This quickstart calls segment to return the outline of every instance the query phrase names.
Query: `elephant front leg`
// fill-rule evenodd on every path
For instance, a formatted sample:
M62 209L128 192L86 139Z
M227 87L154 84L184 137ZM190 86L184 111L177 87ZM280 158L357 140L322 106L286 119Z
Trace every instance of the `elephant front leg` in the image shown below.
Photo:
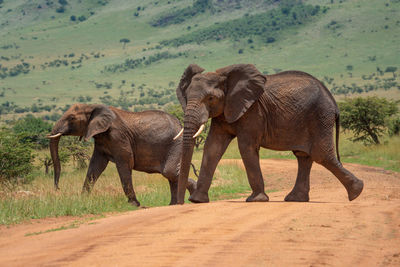
M248 179L250 185L252 190L252 194L246 199L246 202L265 202L270 201L264 190L264 183L260 167L259 158L259 146L256 142L256 138L253 138L248 136L240 138L238 135L238 143L240 152L246 171Z
M205 143L201 167L196 189L189 197L189 201L196 203L204 203L209 202L208 192L211 185L212 178L215 171L217 165L229 144L234 136L227 133L218 124L213 121L211 125L210 132Z
M124 162L116 163L117 168L120 178L121 182L124 192L128 199L128 202L138 207L140 206L140 202L137 200L136 195L133 188L132 179L132 168L128 163Z
M298 156L295 154L297 158L298 164L298 172L294 188L291 191L285 198L285 201L303 202L307 202L309 201L310 179L310 173L313 161L312 161L311 157L307 156Z
M179 178L177 178L173 180L174 181L168 180L169 181L171 196L171 200L169 205L176 205L177 203L177 193L178 183L177 179ZM192 180L194 179L189 178L188 180L187 189L191 195L194 192L196 188L196 181Z
M91 158L86 177L82 190L82 193L90 193L91 190L99 177L106 167L107 167L109 160L102 154L96 149L95 149Z

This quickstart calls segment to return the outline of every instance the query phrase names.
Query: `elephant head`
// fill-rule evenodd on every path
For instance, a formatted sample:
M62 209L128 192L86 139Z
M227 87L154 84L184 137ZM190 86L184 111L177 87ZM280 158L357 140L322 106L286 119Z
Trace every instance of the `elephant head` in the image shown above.
M61 167L58 152L58 145L61 136L66 135L77 136L84 137L85 142L92 137L108 130L116 116L109 108L103 105L73 104L56 123L48 137L50 139L50 151L54 168L54 180L55 188L59 190L58 184L60 175Z
M178 203L182 204L184 200L184 196L194 144L194 138L203 130L203 126L209 118L223 116L228 123L233 123L239 119L248 109L263 93L266 77L257 70L254 65L246 64L238 64L219 69L215 72L201 73L205 70L194 64L187 67L181 79L177 89L177 95L183 109L184 113L183 150L181 161L181 167L179 179L178 194Z

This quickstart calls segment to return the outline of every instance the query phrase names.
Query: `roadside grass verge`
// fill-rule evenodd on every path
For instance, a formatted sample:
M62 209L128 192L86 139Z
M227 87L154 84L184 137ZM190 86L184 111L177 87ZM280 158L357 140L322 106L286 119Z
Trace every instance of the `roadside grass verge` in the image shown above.
M62 174L60 178L60 190L54 191L53 179L52 175L40 175L30 183L17 185L12 188L0 187L0 224L7 225L25 222L31 219L39 219L49 217L94 215L99 216L108 213L129 211L138 209L127 202L115 165L110 164L98 180L90 194L81 194L83 182L86 174L86 169L77 171L71 166L63 167ZM132 176L134 188L138 199L142 207L167 206L170 201L170 190L168 181L161 174L149 174L135 171ZM210 200L244 197L242 194L250 190L245 171L235 164L219 165L210 193ZM192 169L190 177L195 178Z
M359 143L354 143L347 139L342 137L339 150L340 150L341 160L346 163L355 163L365 165L380 167L384 168L384 169L393 171L400 172L400 136L396 136L390 137L386 136L381 139L382 144L378 145L373 145L365 146ZM350 135L346 136L349 137Z

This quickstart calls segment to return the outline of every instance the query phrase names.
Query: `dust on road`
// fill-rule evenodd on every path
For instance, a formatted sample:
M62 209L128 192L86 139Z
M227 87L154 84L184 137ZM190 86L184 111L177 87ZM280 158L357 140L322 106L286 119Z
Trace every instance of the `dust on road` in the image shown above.
M343 266L400 266L400 174L377 168L351 164L344 166L365 182L364 192L355 201L349 202L344 188L332 174L318 164L314 165L311 174L310 203L287 203L282 201L294 184L297 168L297 162L292 160L262 160L261 163L267 189L274 188L280 191L269 194L270 203L245 203L244 199L220 201L207 204L187 204L180 206L153 208L135 211L83 223L77 228L34 235L24 236L28 233L44 231L64 225L73 219L69 218L39 220L34 223L0 228L0 266L208 266L320 266L324 265ZM241 161L227 160L223 164L241 164Z

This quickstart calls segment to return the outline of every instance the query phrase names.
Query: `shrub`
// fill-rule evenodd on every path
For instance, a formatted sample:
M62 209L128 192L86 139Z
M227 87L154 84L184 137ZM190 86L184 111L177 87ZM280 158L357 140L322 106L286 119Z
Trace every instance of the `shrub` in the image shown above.
M40 118L36 118L29 114L24 118L17 121L13 128L14 133L20 136L22 144L32 144L38 148L44 148L48 146L49 142L46 136L50 132L52 128L52 124L49 123Z
M20 142L20 138L15 134L11 131L7 129L1 129L0 132L0 182L4 184L14 183L20 179L23 179L24 181L28 181L28 174L32 171L33 167L32 162L34 158L32 151L29 145L26 145Z
M351 141L362 141L366 144L373 143L378 144L380 143L379 138L383 134L386 127L386 122L390 117L398 112L397 104L393 101L389 101L384 98L372 97L363 98L360 97L352 99L347 99L343 102L339 103L341 114L341 124L344 129L354 131L354 137Z
M400 117L398 117L391 120L390 120L388 128L389 128L389 135L391 136L396 135L400 135Z
M56 9L57 14L58 13L64 13L65 12L65 8L66 7L62 6Z

